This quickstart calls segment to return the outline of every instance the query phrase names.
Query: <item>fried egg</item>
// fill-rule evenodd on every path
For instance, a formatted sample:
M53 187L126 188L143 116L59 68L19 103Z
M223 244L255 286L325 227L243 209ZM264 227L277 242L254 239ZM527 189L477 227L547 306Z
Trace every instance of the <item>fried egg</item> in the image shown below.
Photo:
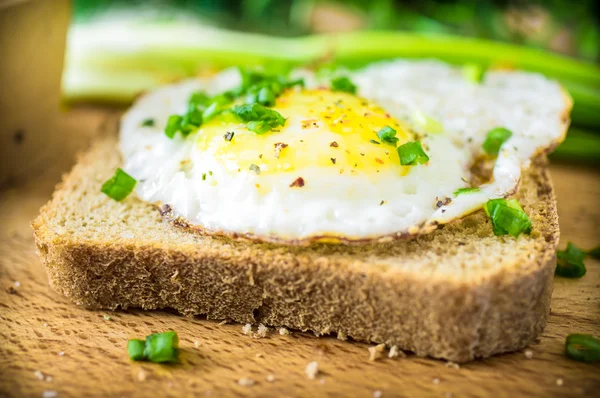
M373 64L361 70L345 73L358 88L356 94L332 91L327 83L308 70L297 70L292 75L305 78L306 85L285 90L272 107L286 119L285 124L262 135L249 131L246 124L232 117L216 117L185 138L178 133L172 140L163 133L169 116L185 112L190 95L199 90L214 95L239 86L241 78L237 70L226 70L210 79L194 79L162 87L141 97L121 119L120 145L125 171L138 180L136 191L140 198L150 203L168 205L175 217L200 231L292 244L315 242L358 242L385 241L398 237L430 232L438 226L460 218L481 208L487 200L508 196L516 190L522 170L530 166L530 159L538 153L549 150L563 140L568 123L570 100L558 84L539 75L521 72L489 71L481 83L471 82L464 77L461 69L435 61L410 61L398 60ZM468 194L454 195L459 188L473 187L471 169L478 159L487 157L482 148L488 130L502 126L513 133L502 145L493 167L492 177ZM401 165L396 147L419 140L429 159L425 164ZM397 131L398 143L383 142L376 133L387 125ZM154 120L154 126L144 125L148 117Z

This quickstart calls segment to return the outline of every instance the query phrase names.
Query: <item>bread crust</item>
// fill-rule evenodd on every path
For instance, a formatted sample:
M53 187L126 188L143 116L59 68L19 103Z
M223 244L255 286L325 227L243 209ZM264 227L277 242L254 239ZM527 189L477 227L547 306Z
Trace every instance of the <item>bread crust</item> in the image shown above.
M534 230L531 236L511 237L494 237L486 217L480 212L428 235L409 240L355 247L324 244L300 247L232 240L224 237L199 236L166 223L152 206L132 197L121 203L111 201L99 192L99 185L119 163L113 136L96 144L57 188L53 198L32 224L39 255L47 271L51 287L81 306L110 309L136 307L147 309L172 308L187 316L205 314L208 318L229 319L243 323L261 323L323 334L337 333L338 337L394 345L417 354L461 362L523 348L535 339L544 328L549 309L559 233L555 199L544 155L539 156L524 173L517 197L532 219ZM130 239L121 238L118 226L101 230L105 218L124 220L122 228L140 228L144 231ZM86 218L77 229L68 223L73 218ZM484 267L478 265L495 256L501 259Z

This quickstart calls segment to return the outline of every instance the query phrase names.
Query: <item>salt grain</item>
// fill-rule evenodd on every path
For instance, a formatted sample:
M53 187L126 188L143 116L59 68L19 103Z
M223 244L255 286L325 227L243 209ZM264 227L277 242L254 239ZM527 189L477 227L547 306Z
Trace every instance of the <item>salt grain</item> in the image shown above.
M318 373L318 363L315 361L313 361L308 364L305 369L305 372L308 378L312 380L316 378L316 376Z
M562 378L558 378L556 381L556 385L558 386L562 386L563 384L563 380Z
M61 351L57 354L60 356L64 356L66 354L62 351Z
M45 376L44 375L41 371L38 370L34 371L34 373L35 377L39 380L44 380Z
M252 337L259 338L265 338L269 330L265 325L261 324L258 327L257 333Z
M456 363L450 361L445 363L445 366L448 368L460 369L460 365Z
M440 379L439 378L435 378L432 380L433 384L438 385L440 383Z
M268 382L272 382L275 381L275 376L272 374L268 374L270 375L267 375L266 379Z
M283 327L279 329L279 334L282 335L289 335L290 333L288 329L284 327Z
M18 281L15 281L14 284L15 287L19 288L21 285L22 284Z
M58 393L55 391L51 390L47 390L43 392L42 397L45 398L54 398L58 397Z
M527 359L532 359L534 354L532 350L528 349L524 351L524 354Z
M238 380L238 385L246 387L254 386L255 382L253 379L244 377Z
M382 392L379 390L375 391L374 390L373 397L376 398L381 398L382 396Z
M252 325L248 323L249 324L245 324L242 328L242 333L245 335L250 335L252 332Z
M146 380L147 378L147 373L142 369L140 369L137 376L138 380L138 381L142 382Z

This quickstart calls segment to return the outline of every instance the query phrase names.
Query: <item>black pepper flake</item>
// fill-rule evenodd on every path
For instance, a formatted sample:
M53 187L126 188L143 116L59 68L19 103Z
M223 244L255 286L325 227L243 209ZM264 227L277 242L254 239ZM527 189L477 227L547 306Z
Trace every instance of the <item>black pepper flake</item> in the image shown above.
M249 167L250 170L255 172L258 176L261 172L260 167L255 164L251 164Z
M235 134L234 132L225 132L227 133L223 136L225 140L226 141L231 141L233 138Z
M303 187L305 184L304 180L302 177L298 177L297 179L293 181L290 185L290 187Z
M448 205L450 202L451 204L452 199L448 197L447 197L442 200L438 200L436 204L436 207L439 208L443 206Z
M380 203L380 206L384 204L385 202L383 199Z
M335 147L337 148L339 146L337 142L335 141L334 141L330 143L330 147Z
M264 154L259 154L258 158L259 156L259 159L262 159L263 155Z
M377 145L381 145L379 144L381 143L373 139L371 139L370 142Z
M330 158L330 159L333 164L336 164L336 158Z
M274 144L274 156L279 159L281 151L287 147L289 145L281 142L279 142Z

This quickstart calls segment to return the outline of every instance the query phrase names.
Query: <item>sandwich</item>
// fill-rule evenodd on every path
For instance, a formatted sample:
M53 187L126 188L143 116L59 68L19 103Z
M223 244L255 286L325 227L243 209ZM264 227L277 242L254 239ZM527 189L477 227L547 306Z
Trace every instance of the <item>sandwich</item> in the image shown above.
M555 199L545 156L565 138L572 101L559 84L538 74L494 69L483 73L434 61L395 60L375 63L358 70L322 73L300 68L282 76L258 70L227 69L213 76L191 79L164 86L141 96L119 120L118 128L108 131L82 156L32 224L38 252L48 274L51 287L81 306L109 309L137 307L147 309L173 308L181 314L288 328L397 347L419 355L462 362L524 348L542 332L548 315L559 233Z

